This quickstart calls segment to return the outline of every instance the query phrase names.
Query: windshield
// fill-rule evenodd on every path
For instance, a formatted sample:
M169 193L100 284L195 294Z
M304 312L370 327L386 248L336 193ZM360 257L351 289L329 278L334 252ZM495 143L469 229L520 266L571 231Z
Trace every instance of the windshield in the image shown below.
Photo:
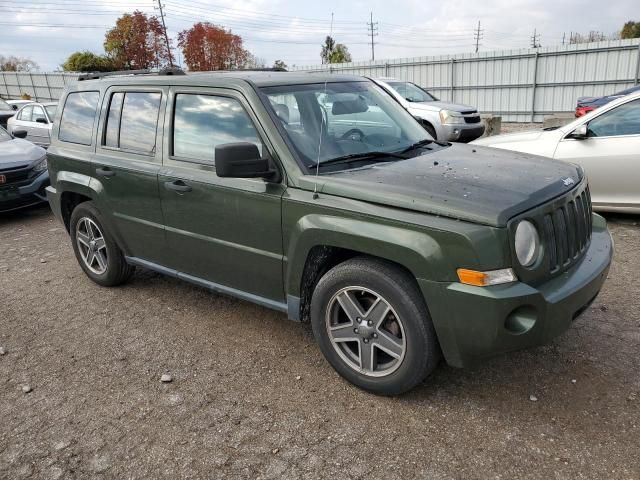
M393 98L372 82L338 82L274 87L264 87L260 90L265 94L286 135L293 145L299 158L305 166L309 167L347 156L365 155L370 152L400 152L423 140L431 140L428 134ZM349 168L346 164L341 168Z
M45 108L50 120L53 122L54 121L57 108L57 105L46 105Z
M0 100L0 110L12 110L12 107L5 101L1 99Z
M12 138L7 132L4 128L0 127L0 142L11 140Z
M411 102L428 102L437 101L438 99L426 91L414 84L409 82L389 82L388 84L400 95L408 101Z

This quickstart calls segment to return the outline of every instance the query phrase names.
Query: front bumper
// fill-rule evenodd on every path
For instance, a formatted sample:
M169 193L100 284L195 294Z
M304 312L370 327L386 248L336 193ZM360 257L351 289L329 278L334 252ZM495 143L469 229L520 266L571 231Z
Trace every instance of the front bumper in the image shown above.
M48 171L44 170L41 174L34 178L32 182L26 185L18 186L13 186L9 185L0 187L0 212L5 212L15 210L44 202L47 200L45 190L50 183Z
M445 358L450 365L458 367L470 366L477 360L501 353L544 344L566 331L574 320L588 307L598 294L607 276L613 254L613 243L603 218L594 213L591 244L581 260L566 272L535 288L522 282L517 282L489 287L477 287L455 283L443 283L420 280L419 284L427 302Z
M484 124L481 122L479 123L470 124L450 125L443 124L442 127L444 134L444 141L461 142L469 142L478 138L484 134L485 128Z

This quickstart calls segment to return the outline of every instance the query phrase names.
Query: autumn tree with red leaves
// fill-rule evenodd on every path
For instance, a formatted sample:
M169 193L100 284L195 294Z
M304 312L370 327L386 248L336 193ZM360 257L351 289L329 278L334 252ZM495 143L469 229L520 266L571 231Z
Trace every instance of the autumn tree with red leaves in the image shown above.
M145 14L137 10L131 14L127 13L118 18L115 26L106 33L104 45L105 51L113 62L115 68L124 70L158 68L166 66L169 62L169 53L164 36L164 30L158 17Z
M243 68L251 57L248 51L244 49L242 38L223 28L207 22L194 24L192 28L180 32L178 36L178 45L182 50L185 62L191 71L205 71Z

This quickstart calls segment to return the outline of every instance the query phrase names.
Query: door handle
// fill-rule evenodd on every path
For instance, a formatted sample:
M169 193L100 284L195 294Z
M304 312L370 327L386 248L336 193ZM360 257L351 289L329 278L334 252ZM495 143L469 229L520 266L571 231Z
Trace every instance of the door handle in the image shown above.
M102 168L102 167L96 169L96 173L101 176L107 177L111 177L115 176L115 172L109 168L107 167Z
M168 181L164 183L166 189L171 190L173 190L179 192L190 192L192 189L192 187L184 183L184 182L180 180L176 180L174 181Z

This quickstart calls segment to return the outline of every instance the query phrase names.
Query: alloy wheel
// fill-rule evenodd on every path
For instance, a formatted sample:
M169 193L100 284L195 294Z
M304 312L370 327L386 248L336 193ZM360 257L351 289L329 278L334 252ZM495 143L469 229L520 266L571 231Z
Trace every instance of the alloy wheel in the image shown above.
M76 230L76 240L80 255L86 267L93 273L100 275L106 272L107 268L107 250L103 234L97 224L91 219L87 217L81 217L77 223Z

